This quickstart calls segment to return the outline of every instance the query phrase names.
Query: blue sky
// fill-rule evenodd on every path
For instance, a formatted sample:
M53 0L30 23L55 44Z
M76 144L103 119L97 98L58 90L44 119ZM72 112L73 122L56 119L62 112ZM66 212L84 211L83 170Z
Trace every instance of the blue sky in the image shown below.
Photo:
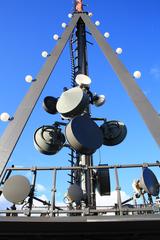
M19 104L31 86L24 81L25 76L30 73L34 78L41 68L45 61L40 55L43 50L51 51L56 44L52 37L54 33L61 35L64 30L60 27L62 22L69 22L67 15L72 9L72 0L61 0L57 1L47 0L0 0L0 84L1 88L0 95L0 113L7 111L13 116ZM103 33L107 31L111 34L108 41L113 48L122 47L123 53L120 57L123 62L132 74L136 69L142 71L142 78L136 81L142 90L153 105L157 112L160 112L160 60L159 56L160 50L160 13L159 15L160 4L160 0L136 0L132 1L126 0L96 0L98 1L88 0L83 3L89 4L86 10L93 12L92 21L100 20L101 24L98 28ZM94 46L88 46L89 74L92 80L91 90L100 94L104 94L107 100L105 105L100 108L92 107L93 116L101 117L105 117L109 120L121 120L127 125L128 133L126 140L121 144L115 147L102 147L100 152L102 163L115 164L154 162L159 159L160 152L158 147L148 130L139 114L108 63L94 40L90 37L87 38L94 43ZM34 149L33 142L33 133L39 127L45 124L51 124L56 120L60 120L59 116L53 116L46 113L41 107L44 96L51 95L58 97L61 93L64 86L70 87L70 69L69 48L67 46L38 102L32 115L11 158L10 163L22 166L54 166L68 165L67 149L61 150L57 155L49 157L42 155ZM127 193L130 193L132 180L139 177L141 173L140 171L129 171L129 175L125 170L122 174L120 170L120 180ZM45 182L41 181L43 176L39 175L39 182L44 184L47 189L49 188L50 177L46 178ZM64 174L63 176L63 189L60 185L60 192L64 192L67 187ZM8 124L0 122L0 136ZM99 159L99 150L94 155L94 163L98 165ZM111 190L115 189L114 182ZM63 196L59 192L59 198Z

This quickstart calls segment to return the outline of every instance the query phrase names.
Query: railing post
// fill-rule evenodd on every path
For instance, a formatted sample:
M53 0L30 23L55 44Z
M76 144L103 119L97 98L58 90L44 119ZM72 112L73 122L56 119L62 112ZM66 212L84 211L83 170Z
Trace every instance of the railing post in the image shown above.
M51 209L51 213L50 216L52 217L56 215L52 212L55 210L55 203L56 189L56 177L57 171L55 168L53 171L53 179L52 190L51 188L52 193L51 196L52 194L51 199L51 207L50 211Z
M120 191L121 189L119 184L119 180L117 167L115 167L115 172L116 184L117 198L117 202L120 214L121 215L123 215L122 208L121 195Z

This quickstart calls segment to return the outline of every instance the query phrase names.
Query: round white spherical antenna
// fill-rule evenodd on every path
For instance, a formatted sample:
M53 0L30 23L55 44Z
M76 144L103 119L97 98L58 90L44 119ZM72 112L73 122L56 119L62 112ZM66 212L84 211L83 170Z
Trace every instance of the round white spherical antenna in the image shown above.
M7 112L3 112L5 113L0 114L0 120L4 122L5 122L9 121L10 117L10 116Z
M104 35L105 38L109 38L110 37L110 33L109 32L105 32Z
M75 183L75 184L70 185L69 189L68 190L68 194L67 194L70 200L75 202L80 201L82 200L83 196L83 192L80 186Z
M54 33L53 38L56 42L59 38L59 35L55 34Z
M79 74L77 75L75 80L78 85L82 87L89 87L91 83L91 79L86 75L82 74Z
M106 99L104 95L95 95L93 98L93 102L96 107L99 107L105 104Z
M123 51L122 48L118 48L117 47L116 52L118 55L122 54Z
M31 83L33 81L33 77L31 75L27 75L25 78L25 80L27 83Z
M18 175L17 176L13 176L8 179L7 180L4 184L3 190L3 194L6 199L11 202L15 204L17 204L23 202L28 196L30 192L31 188L29 180L26 177Z
M141 72L139 71L135 71L133 75L134 77L134 78L138 79L141 78Z
M100 21L96 21L95 24L96 26L100 26Z
M90 11L88 14L89 17L92 17L93 15L92 11L91 13Z
M47 51L43 51L41 54L43 58L47 58L49 54L48 53Z
M68 26L67 25L66 23L62 23L61 27L62 25L62 29L63 27L64 29Z
M72 18L72 14L70 12L68 15L68 18Z

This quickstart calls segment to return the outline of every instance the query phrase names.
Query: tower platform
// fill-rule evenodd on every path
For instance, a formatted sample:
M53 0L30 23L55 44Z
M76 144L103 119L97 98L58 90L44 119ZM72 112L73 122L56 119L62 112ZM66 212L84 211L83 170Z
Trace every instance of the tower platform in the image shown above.
M117 239L121 240L130 239L143 239L147 240L156 237L160 236L160 215L151 215L137 216L98 216L70 217L0 217L0 239L22 239L22 235L24 239L61 239L66 239L64 240L73 239L79 240L83 239L87 240L92 239L98 239L96 240L107 239L111 240Z

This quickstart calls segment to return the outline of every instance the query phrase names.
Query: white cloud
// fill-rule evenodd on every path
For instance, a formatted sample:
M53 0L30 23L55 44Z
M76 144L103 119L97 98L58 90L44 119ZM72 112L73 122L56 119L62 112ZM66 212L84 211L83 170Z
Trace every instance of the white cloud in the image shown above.
M32 172L31 171L27 171L25 175L26 177L30 179L32 176Z
M5 196L4 198L3 193L0 198L0 208L1 210L5 210L6 208L11 206L13 204L11 203L5 199Z
M36 184L36 191L41 192L42 193L46 191L46 189L44 185L40 184Z
M150 74L156 79L160 79L160 67L156 66L157 67L152 67L150 70Z
M110 196L103 196L103 197L98 194L98 191L96 194L96 200L97 206L103 206L105 207L110 206L114 206L115 204L116 202L117 204L117 191L112 191ZM130 196L129 196L123 191L121 191L121 198L122 202L130 198Z
M45 211L49 208L47 206L43 205L43 203L39 201L34 199L33 202L32 210L38 211L47 212ZM8 208L10 209L13 204L14 203L12 203L8 201L4 198L3 193L0 198L0 210L6 210ZM41 194L36 197L44 201L48 202L48 198L47 197L45 194ZM65 207L65 204L62 202L56 202L56 206L63 207L61 206ZM25 206L23 210L26 210L26 214L18 214L18 216L26 216L26 215L28 212L28 208L26 207ZM21 211L23 204L21 205L16 205L16 209ZM41 216L40 215L39 213L37 214L32 214L32 216L37 217ZM28 197L25 201L27 202L28 201ZM0 214L2 216L6 214ZM66 216L66 214L62 215L65 216Z
M44 206L42 202L41 204L41 202L37 200L33 200L33 209L34 207L38 208L36 207L40 207ZM43 194L39 196L36 197L44 201L48 202L48 199L45 194Z

